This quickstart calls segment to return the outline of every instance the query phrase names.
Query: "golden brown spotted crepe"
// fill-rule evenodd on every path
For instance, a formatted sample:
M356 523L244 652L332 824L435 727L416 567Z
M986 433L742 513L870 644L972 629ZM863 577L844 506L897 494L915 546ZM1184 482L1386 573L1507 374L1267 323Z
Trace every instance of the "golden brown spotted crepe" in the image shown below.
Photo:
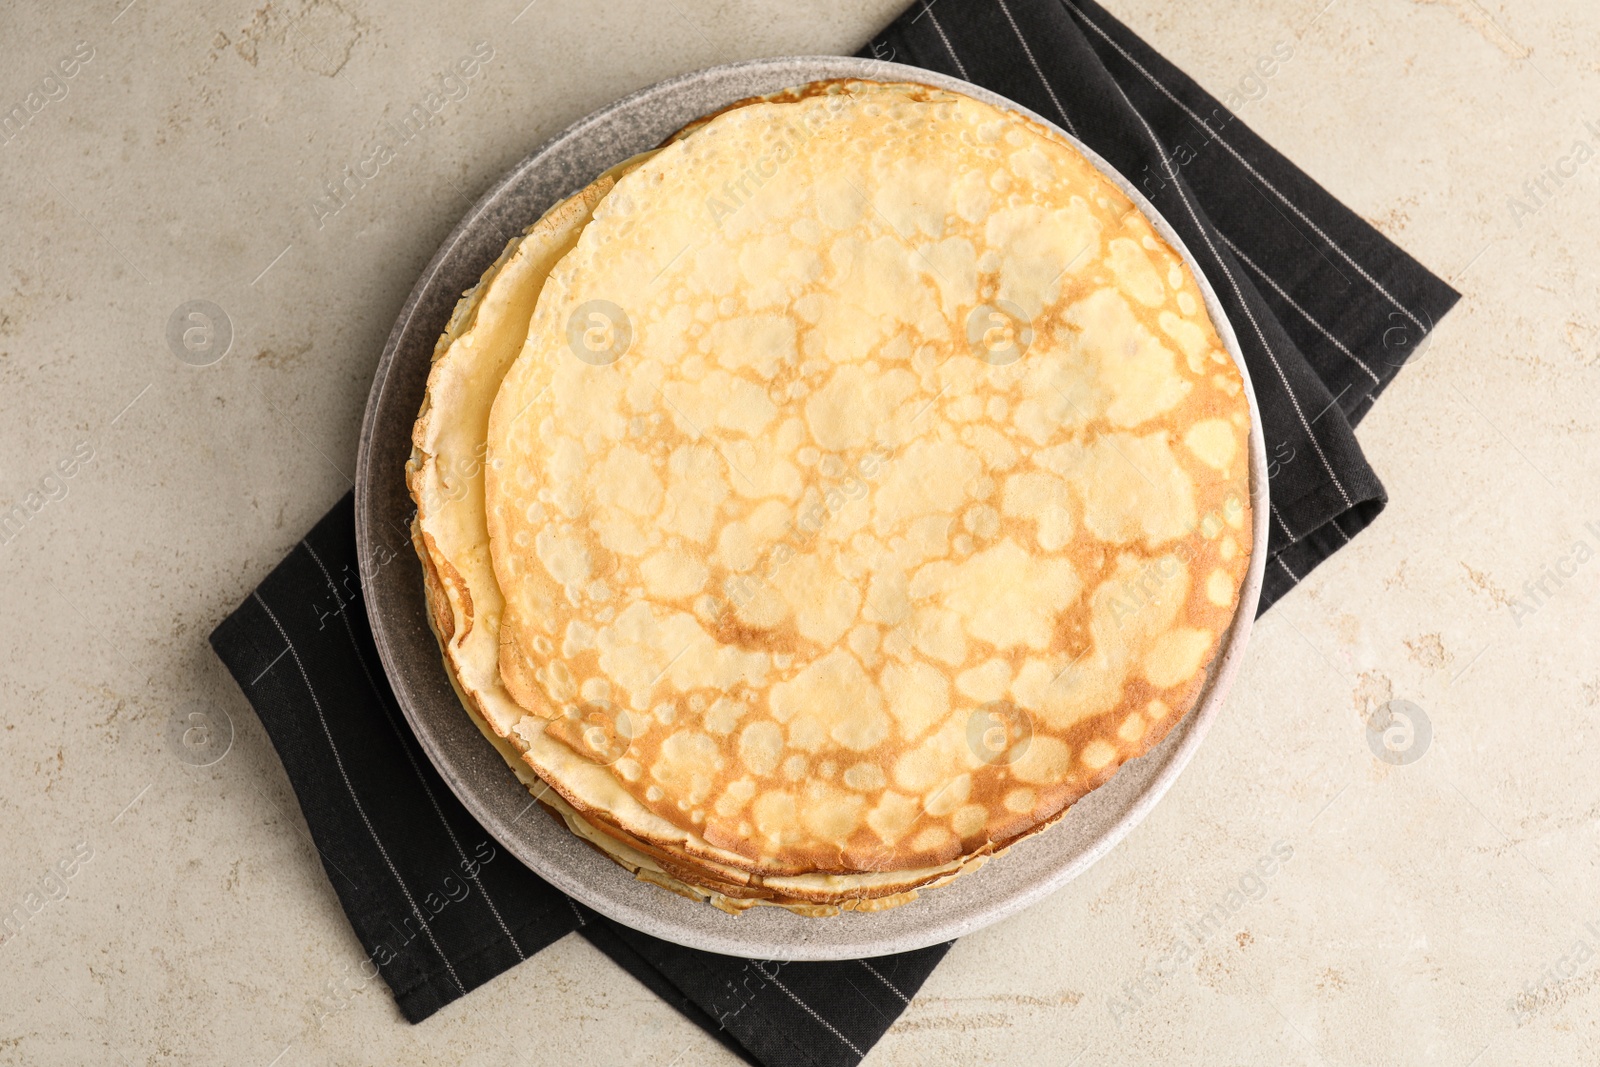
M1246 398L1185 265L1119 190L1050 130L957 94L914 86L838 83L726 110L558 206L494 266L442 338L410 474L433 615L454 681L506 753L552 788L543 797L572 829L648 879L732 909L767 900L808 912L898 903L1041 827L1160 738L1192 704L1234 610L1250 552Z

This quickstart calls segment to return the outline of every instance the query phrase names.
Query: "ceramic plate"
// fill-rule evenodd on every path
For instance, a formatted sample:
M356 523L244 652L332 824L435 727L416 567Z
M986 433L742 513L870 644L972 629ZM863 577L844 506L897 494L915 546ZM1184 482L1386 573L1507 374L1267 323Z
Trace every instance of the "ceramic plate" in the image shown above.
M1134 186L1079 141L1039 116L980 87L917 68L845 57L797 57L759 60L712 68L657 84L606 107L568 128L511 170L469 211L431 260L399 314L376 372L362 428L356 490L357 537L367 608L381 657L400 705L435 766L467 808L508 851L559 889L614 920L670 942L726 954L773 960L819 960L881 955L946 942L1017 912L1081 874L1131 831L1161 798L1201 744L1237 668L1259 599L1267 542L1266 464L1259 415L1234 332L1202 271L1174 231ZM1215 659L1199 704L1150 753L1123 766L1110 782L1075 805L1060 822L976 871L894 910L814 919L763 906L736 917L641 882L530 803L530 795L463 710L444 672L439 648L426 620L421 571L407 534L414 508L404 483L404 469L434 347L456 302L511 240L554 203L614 164L656 145L691 120L742 99L813 81L849 77L912 81L947 88L1022 114L1057 131L1114 181L1190 265L1219 334L1244 376L1251 403L1250 467L1255 525L1253 558L1242 589L1239 614Z

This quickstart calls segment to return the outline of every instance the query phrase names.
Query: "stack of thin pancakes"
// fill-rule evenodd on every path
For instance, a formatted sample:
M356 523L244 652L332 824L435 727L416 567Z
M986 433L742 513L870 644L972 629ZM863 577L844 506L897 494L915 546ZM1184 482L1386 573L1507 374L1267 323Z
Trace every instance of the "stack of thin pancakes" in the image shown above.
M505 250L458 306L437 348L407 470L431 620L461 701L538 798L574 832L644 879L734 913L763 902L814 915L897 906L1042 828L1160 739L1193 705L1235 611L1251 551L1247 397L1188 269L1130 200L1053 130L961 95L918 85L834 81L747 102L690 125L662 147L618 166L554 207Z

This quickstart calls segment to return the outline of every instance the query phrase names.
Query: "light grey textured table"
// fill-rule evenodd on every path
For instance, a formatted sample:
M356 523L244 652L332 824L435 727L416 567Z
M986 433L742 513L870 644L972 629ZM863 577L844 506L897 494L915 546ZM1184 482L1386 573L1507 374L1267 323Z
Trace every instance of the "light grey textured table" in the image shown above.
M262 7L111 0L90 5L11 4L0 16L0 104L41 104L0 134L0 502L27 514L0 531L0 913L24 916L0 945L0 1063L255 1064L429 1063L726 1064L730 1055L579 939L569 938L415 1028L403 1024L381 985L349 977L361 958L261 727L204 642L206 634L349 486L361 410L382 340L416 275L460 213L503 169L578 116L663 76L746 56L853 50L900 6L625 0L605 6L514 0L447 14L433 5L290 0ZM1194 764L1154 815L1103 863L1045 903L958 944L868 1063L1509 1064L1600 1060L1600 783L1593 742L1600 739L1600 256L1600 69L1594 58L1600 15L1562 0L1390 0L1187 6L1133 0L1111 9L1216 93L1248 89L1243 117L1346 202L1460 288L1466 297L1360 428L1393 501L1382 519L1262 620L1228 706ZM199 298L222 307L233 329L227 356L203 368L176 359L165 336L174 309ZM1422 708L1433 734L1413 763L1375 760L1363 715L1396 697ZM236 729L231 751L209 768L183 763L170 739L175 719L196 707L224 710ZM442 92L436 119L411 137L396 127L474 47L491 56L467 84ZM1279 41L1294 49L1269 79L1244 81ZM318 1025L331 982L359 990Z

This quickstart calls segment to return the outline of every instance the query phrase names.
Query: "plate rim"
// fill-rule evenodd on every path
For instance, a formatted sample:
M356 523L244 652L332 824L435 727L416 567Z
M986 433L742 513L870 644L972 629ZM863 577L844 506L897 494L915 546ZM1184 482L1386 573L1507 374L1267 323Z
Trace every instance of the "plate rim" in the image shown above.
M1037 113L983 87L922 68L861 57L802 55L771 57L721 64L671 77L635 91L580 118L538 146L492 183L445 237L404 300L377 364L362 419L355 479L356 542L363 598L382 666L406 721L435 769L472 816L511 854L550 884L607 917L639 931L683 946L732 955L777 960L833 960L876 956L939 944L1001 921L1058 890L1099 861L1146 818L1192 760L1225 702L1255 621L1267 556L1269 502L1266 455L1259 405L1235 330L1206 273L1173 227L1131 180L1073 135ZM910 81L959 92L1029 118L1065 138L1143 211L1154 227L1190 267L1223 344L1242 376L1250 412L1249 472L1254 540L1235 616L1210 667L1202 696L1162 742L1124 767L1165 751L1162 766L1128 805L1072 857L1024 887L988 902L971 914L931 921L875 938L869 931L875 916L926 910L943 888L930 889L918 900L887 913L844 914L827 918L792 917L804 924L850 923L862 927L860 937L816 941L804 935L816 927L795 927L796 939L783 941L747 937L750 915L733 916L646 885L660 900L633 907L595 892L589 883L530 849L504 826L505 813L490 809L478 791L462 780L396 677L404 674L391 645L388 620L378 605L373 513L376 426L403 342L422 304L433 295L456 249L471 237L508 189L525 180L564 147L651 102L717 78L792 71L803 66L823 68L820 74L784 85L834 78ZM711 932L652 913L672 907L673 900L702 910L693 917L718 920L726 929ZM1021 849L1046 848L1052 827L1012 846ZM596 854L615 877L641 886L626 869ZM960 880L981 879L1004 856ZM1117 775L1073 806L1083 805L1122 774ZM429 666L443 675L442 663L434 658Z

